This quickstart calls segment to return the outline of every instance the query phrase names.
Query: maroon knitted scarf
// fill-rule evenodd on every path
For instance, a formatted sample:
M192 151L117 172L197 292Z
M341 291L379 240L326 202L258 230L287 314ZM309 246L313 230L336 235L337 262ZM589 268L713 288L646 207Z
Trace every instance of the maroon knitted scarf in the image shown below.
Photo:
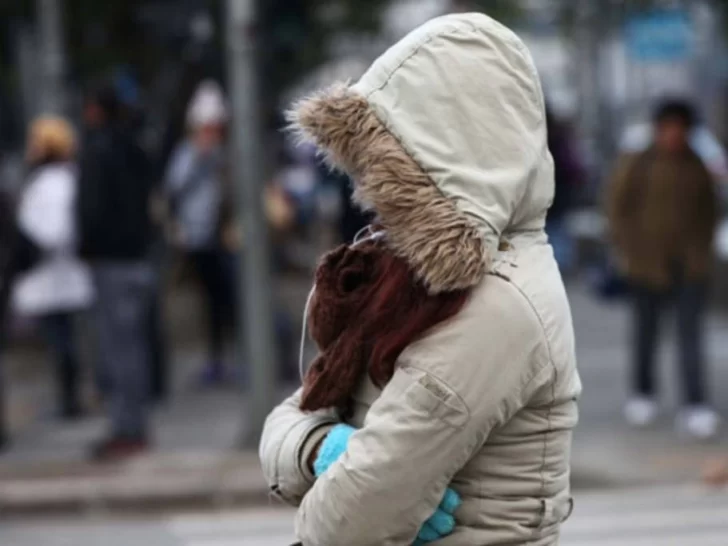
M354 390L365 373L380 387L384 387L393 375L397 358L405 348L433 327L457 314L466 302L469 291L457 291L430 295L423 283L416 279L405 262L393 254L384 243L371 241L354 246L341 246L324 257L315 276L316 287L309 309L310 334L318 346L320 353L311 365L304 379L301 409L307 411L334 407L345 409Z

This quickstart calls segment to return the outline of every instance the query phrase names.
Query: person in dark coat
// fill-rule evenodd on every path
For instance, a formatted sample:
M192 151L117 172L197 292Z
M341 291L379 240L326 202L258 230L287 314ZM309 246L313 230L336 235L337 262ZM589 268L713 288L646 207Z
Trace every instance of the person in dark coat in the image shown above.
M151 381L150 388L153 401L160 402L165 400L169 393L170 374L167 341L163 321L163 294L162 281L166 250L162 220L159 213L159 204L163 191L161 187L164 174L159 171L159 150L153 139L149 138L150 133L148 125L149 120L135 76L127 67L122 66L115 72L114 87L121 104L121 119L124 124L133 134L140 146L150 158L154 158L152 180L152 208L154 217L152 224L149 260L153 268L154 278L148 315L146 320L151 359L150 366Z
M110 421L109 436L96 447L93 455L100 459L112 459L135 454L148 446L149 363L150 359L146 324L153 281L153 271L148 261L148 252L151 239L151 221L149 215L151 176L150 162L139 146L132 130L123 122L120 104L112 87L102 86L88 95L84 107L85 131L81 153L78 203L79 245L81 254L91 265L97 293L97 321L102 368L109 385L108 406Z

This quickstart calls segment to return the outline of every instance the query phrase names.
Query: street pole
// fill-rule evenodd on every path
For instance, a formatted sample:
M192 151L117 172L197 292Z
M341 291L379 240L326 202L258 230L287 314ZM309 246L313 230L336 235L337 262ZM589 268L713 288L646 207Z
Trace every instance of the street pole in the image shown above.
M65 72L65 48L63 36L63 0L37 0L36 5L37 13L40 61L42 73L40 95L40 113L61 115L65 113L66 101L64 82Z
M255 32L256 11L254 0L227 0L227 49L230 90L233 117L231 128L232 141L231 164L238 201L238 209L243 228L243 250L240 284L242 315L239 333L240 347L246 347L244 362L250 368L250 377L248 427L245 443L249 448L257 445L264 422L275 400L275 380L276 362L273 331L272 297L270 288L269 245L267 223L263 201L263 156L261 148L263 138L259 116L260 108Z
M598 183L604 167L600 139L601 91L600 86L601 73L600 38L600 18L604 16L600 9L603 3L596 0L588 0L578 3L577 20L577 38L579 70L579 89L581 133L585 139L590 160L591 174L589 182L589 189L590 197L598 193Z

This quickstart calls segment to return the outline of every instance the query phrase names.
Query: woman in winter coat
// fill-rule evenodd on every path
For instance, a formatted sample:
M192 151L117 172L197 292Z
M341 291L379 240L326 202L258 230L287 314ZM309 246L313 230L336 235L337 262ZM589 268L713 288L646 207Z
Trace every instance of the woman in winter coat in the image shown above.
M298 507L296 534L304 546L393 546L432 543L445 546L558 545L560 525L570 515L569 456L581 385L576 368L572 321L565 291L544 228L554 189L552 158L548 152L543 95L530 53L512 32L483 14L460 14L434 19L409 35L379 58L356 85L331 88L299 103L292 116L300 132L325 150L330 160L353 177L357 201L376 212L382 231L358 245L337 250L321 262L309 311L311 333L321 349L300 390L276 408L267 420L260 445L263 468L273 493Z
M77 191L77 175L73 161L76 150L76 142L72 128L65 120L54 118L42 118L35 121L30 127L26 157L30 168L30 174L20 199L17 215L17 228L24 245L33 246L37 255L36 263L16 279L12 297L13 309L20 314L39 317L55 356L59 391L59 411L64 418L77 417L81 411L79 396L79 366L73 329L74 315L92 304L93 290L89 271L77 256L76 248L77 240L74 211Z

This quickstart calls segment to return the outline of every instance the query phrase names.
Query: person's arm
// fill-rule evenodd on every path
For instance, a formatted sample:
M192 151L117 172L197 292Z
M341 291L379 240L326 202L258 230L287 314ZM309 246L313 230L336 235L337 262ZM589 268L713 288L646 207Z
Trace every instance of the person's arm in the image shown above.
M197 155L191 145L185 142L179 145L174 151L170 159L165 173L163 187L165 192L169 197L173 197L182 192L188 183L190 178L193 174L197 164Z
M300 410L301 389L275 408L266 421L261 440L259 452L264 475L272 493L289 504L298 505L315 480L312 467L316 449L327 433L340 421L335 411L321 411L313 413L305 413Z
M627 226L630 207L630 180L637 160L635 155L626 155L619 158L613 174L607 186L606 209L611 241L620 252L624 250L623 246L629 236L629 227Z
M161 212L159 216L159 222L163 227L169 242L180 245L184 240L184 233L178 221L179 208L185 197L186 190L194 173L196 161L194 152L190 143L182 143L175 148L169 160L160 189L160 200L162 204L158 207Z
M496 277L488 277L486 289L476 292L473 299L457 317L406 349L399 359L397 371L367 415L363 428L351 435L345 454L319 478L304 498L296 517L296 533L304 546L407 546L412 544L421 526L435 511L452 479L480 449L494 428L509 421L552 376L552 372L540 323L525 298L508 282Z
M695 230L696 239L693 243L699 252L704 252L711 253L716 229L720 219L720 204L715 180L705 165L702 160L698 160L696 187L698 188L698 203L696 203L694 220L693 223Z

